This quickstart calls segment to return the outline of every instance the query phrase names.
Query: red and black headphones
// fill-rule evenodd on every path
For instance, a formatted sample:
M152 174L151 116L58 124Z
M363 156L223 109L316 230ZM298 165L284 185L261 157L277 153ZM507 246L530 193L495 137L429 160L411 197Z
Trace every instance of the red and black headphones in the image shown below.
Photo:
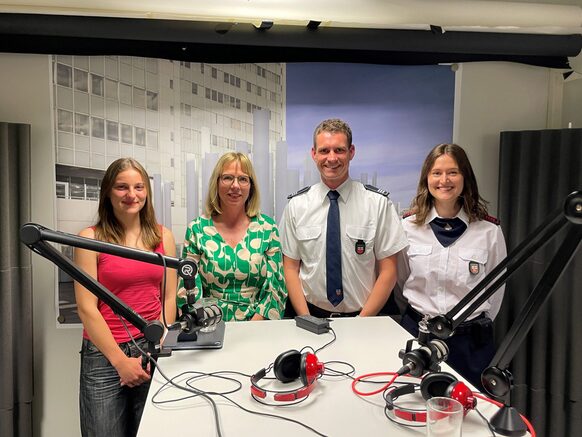
M433 397L448 397L457 400L462 404L465 415L476 406L476 398L473 393L462 381L458 381L452 374L444 372L437 372L435 373L428 373L422 380L420 384L420 391L423 398L427 400ZM426 409L403 408L394 402L401 396L414 393L418 384L404 384L404 385L393 389L388 392L385 397L387 410L393 412L396 418L409 422L426 422Z
M276 378L283 383L288 383L300 379L303 386L297 389L285 391L268 390L263 388L258 385L259 381L266 376L270 368L260 370L251 376L251 395L256 398L266 399L269 394L273 394L273 399L276 401L288 402L298 400L307 397L312 391L318 378L323 374L325 368L323 363L318 360L315 354L311 353L302 353L296 350L289 350L280 354L276 359L272 367Z

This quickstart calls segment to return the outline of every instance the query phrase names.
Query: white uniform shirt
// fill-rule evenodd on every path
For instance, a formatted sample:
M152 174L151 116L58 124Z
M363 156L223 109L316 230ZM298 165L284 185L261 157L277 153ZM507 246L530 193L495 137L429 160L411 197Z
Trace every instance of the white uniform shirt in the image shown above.
M457 216L468 226L465 232L450 246L444 247L439 243L429 224L438 215L433 207L427 218L424 225L413 224L414 215L403 219L403 226L410 244L409 248L399 256L399 285L402 289L404 296L412 307L421 313L431 316L447 313L497 265L506 257L506 245L500 226L485 220L470 222L467 215L462 208ZM466 320L471 320L484 311L493 320L499 311L502 301L505 287L503 285Z
M330 189L321 182L313 186L306 192L291 198L286 207L279 227L283 254L295 260L300 260L300 279L307 302L331 312L353 312L361 310L370 294L377 277L376 260L380 260L395 254L408 245L400 221L393 205L389 198L381 194L368 190L359 182L349 179L336 189L340 194L339 200L342 270L342 276L344 299L335 307L328 301L326 289L326 232L329 201L327 194ZM360 255L356 253L356 244L360 239L365 245L365 251Z

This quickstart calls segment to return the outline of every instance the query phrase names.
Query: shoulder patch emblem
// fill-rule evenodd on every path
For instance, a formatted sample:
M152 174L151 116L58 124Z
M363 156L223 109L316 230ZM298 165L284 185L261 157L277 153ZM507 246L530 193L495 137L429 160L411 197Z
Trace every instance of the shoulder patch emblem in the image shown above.
M500 220L493 216L487 215L482 219L484 220L492 223L496 225L500 225Z
M404 219L411 216L415 214L413 210L409 210L405 212L402 216L403 220Z
M311 187L312 186L307 186L301 189L296 192L289 195L287 197L288 200L292 199L292 198L305 193L308 192Z
M366 190L374 192L379 194L385 197L388 197L389 193L386 190L380 189L368 184L365 184L364 186Z

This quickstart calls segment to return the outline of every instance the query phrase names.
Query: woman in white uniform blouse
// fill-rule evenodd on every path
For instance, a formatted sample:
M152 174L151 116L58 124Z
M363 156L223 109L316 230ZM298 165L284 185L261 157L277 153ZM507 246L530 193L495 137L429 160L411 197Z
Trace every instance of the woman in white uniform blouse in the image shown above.
M453 144L440 144L431 150L423 165L416 196L412 202L410 212L402 222L410 246L402 252L399 261L399 284L408 304L401 323L413 335L418 335L418 322L423 315L435 316L449 311L489 272L506 256L506 246L498 220L488 215L486 203L479 194L475 175L465 152L460 146ZM492 360L495 350L492 321L498 313L503 297L503 287L475 311L455 332L447 341L450 350L447 362L472 383L480 388L480 373Z

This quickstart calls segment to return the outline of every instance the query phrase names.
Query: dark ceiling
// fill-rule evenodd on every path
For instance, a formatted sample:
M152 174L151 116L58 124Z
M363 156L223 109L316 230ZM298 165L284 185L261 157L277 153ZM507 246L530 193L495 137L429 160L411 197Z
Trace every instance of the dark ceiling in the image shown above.
M576 56L582 48L582 35L513 34L509 33L441 31L438 26L429 30L403 30L318 27L314 22L312 28L287 25L275 25L267 29L258 29L251 24L188 21L29 14L2 14L0 16L0 52L87 55L126 55L212 63L277 62L351 62L410 65L482 61L509 61L556 68L568 68L567 57Z

